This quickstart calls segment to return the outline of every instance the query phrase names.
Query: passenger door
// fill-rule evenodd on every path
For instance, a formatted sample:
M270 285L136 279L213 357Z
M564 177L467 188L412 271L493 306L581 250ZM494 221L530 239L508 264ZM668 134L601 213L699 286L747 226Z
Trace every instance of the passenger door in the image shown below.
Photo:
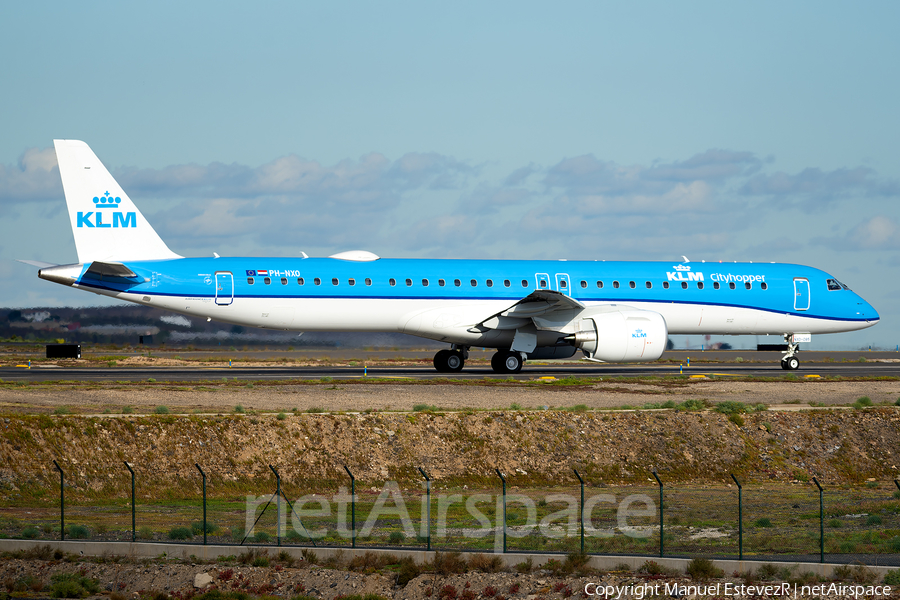
M218 305L230 305L233 301L233 293L234 287L233 280L233 276L231 272L215 272L215 287L216 285L215 302Z
M809 280L805 278L794 278L794 290L795 294L794 299L794 309L798 311L805 311L809 309L810 305L810 291Z
M557 291L567 295L571 295L571 285L570 280L568 274L557 273L555 276L556 280L557 287Z

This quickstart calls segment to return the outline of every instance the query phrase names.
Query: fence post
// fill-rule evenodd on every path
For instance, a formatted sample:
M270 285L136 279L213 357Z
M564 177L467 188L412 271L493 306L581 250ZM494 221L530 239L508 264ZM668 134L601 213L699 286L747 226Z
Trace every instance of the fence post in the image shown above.
M896 479L893 480L895 484L899 491L900 489L900 480Z
M131 475L131 497L132 519L132 542L136 542L136 526L135 493L135 473L132 467L127 461L123 461L126 467L129 471Z
M502 488L503 504L502 508L503 530L503 553L505 554L507 550L507 515L506 492L506 481L504 476L499 469L495 468L497 474L501 480L502 484Z
M203 519L202 523L203 531L203 544L207 545L207 492L206 477L205 473L197 462L195 465L202 477L203 510Z
M584 555L584 512L583 514L584 506L584 481L578 472L574 467L573 470L580 483L580 505L579 512L580 534L580 553Z
M356 548L356 540L355 517L355 503L356 499L355 494L355 477L345 464L344 468L351 480L351 536L352 548Z
M738 497L739 519L739 560L743 560L743 532L742 509L742 485L733 473L731 476L738 488Z
M813 481L819 490L820 516L820 562L825 563L824 556L824 513L823 490L816 477L813 477Z
M418 467L419 471L426 480L426 495L427 509L426 516L427 538L427 551L431 551L431 480L422 467Z
M276 495L276 534L277 546L281 546L281 513L280 509L281 499L281 482L280 475L276 469L270 464L269 467L275 475L277 484Z
M55 467L60 473L60 512L61 534L61 540L64 541L65 539L64 512L64 472L58 464L56 460L53 460Z
M662 559L664 555L664 515L663 492L663 484L658 475L655 469L651 472L659 485L659 508L660 540L660 546L659 555Z

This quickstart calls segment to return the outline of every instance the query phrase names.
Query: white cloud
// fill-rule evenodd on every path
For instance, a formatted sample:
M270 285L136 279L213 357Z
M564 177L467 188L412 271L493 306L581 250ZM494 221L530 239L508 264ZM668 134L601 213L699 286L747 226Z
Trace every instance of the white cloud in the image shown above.
M900 250L900 225L896 219L885 215L877 215L859 223L851 229L844 235L829 237L819 237L814 240L816 244L840 249L851 250Z

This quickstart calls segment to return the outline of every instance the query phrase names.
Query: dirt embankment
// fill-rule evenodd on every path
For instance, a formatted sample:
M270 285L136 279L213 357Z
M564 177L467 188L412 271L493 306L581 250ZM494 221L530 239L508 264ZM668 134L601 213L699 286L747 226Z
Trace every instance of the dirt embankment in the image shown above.
M376 483L385 480L418 481L417 466L424 466L434 478L455 480L492 478L497 467L516 479L516 485L569 481L573 465L595 483L643 481L654 467L671 481L702 480L726 481L733 472L748 478L787 480L815 475L830 483L895 478L900 467L900 411L891 406L861 410L768 411L743 415L742 426L715 412L646 411L634 412L507 411L442 413L330 414L202 416L126 416L105 418L43 415L0 419L0 484L10 490L31 483L49 484L58 480L51 461L58 460L75 490L99 490L123 475L122 460L135 464L143 487L169 488L196 477L194 463L200 463L214 480L246 483L270 477L267 465L278 465L283 476L296 484L344 480L343 464L350 466L359 481Z

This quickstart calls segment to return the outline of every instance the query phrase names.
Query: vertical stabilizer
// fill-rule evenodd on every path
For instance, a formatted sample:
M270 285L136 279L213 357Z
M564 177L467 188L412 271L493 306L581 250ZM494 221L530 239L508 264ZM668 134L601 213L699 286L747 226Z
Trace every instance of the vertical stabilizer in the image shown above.
M85 142L74 140L54 140L58 163L77 251L79 262L145 260L182 258L170 250Z

